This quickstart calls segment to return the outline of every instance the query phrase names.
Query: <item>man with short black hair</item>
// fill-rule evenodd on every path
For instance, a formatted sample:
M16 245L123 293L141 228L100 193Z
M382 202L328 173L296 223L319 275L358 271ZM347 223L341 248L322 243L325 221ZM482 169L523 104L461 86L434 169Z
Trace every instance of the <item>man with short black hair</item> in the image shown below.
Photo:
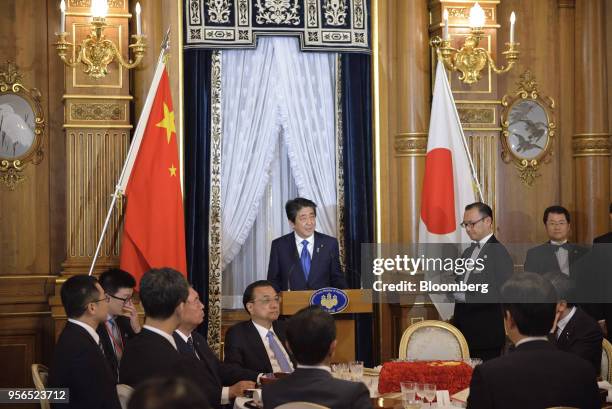
M239 396L243 396L245 390L255 388L256 375L249 380L248 371L236 366L222 363L210 349L204 337L194 330L204 321L204 306L200 301L199 295L194 289L190 287L189 295L182 314L181 323L178 328L174 331L173 336L179 352L190 359L194 366L198 368L201 374L207 381L200 386L205 390L212 408L219 408Z
M298 364L294 373L277 381L263 386L262 396L264 409L272 409L288 402L302 401L316 404L335 409L364 408L372 408L368 390L363 383L336 379L331 376L330 363L337 345L335 321L331 315L323 310L318 306L310 306L299 311L290 318L287 328L287 338L289 347L293 352Z
M229 364L234 364L251 371L249 379L256 379L260 374L278 372L292 372L294 367L290 355L284 347L285 341L284 324L278 320L280 312L280 298L272 283L266 280L259 280L248 285L243 296L243 306L250 316L250 320L241 322L229 328L225 336L224 361Z
M487 293L455 293L456 302L452 322L463 333L467 340L471 356L485 361L500 355L505 343L505 337L502 318L499 312L499 291L502 285L513 274L513 261L503 244L498 241L493 233L493 212L489 206L480 202L475 202L465 207L462 225L473 243L464 251L461 258L474 260L475 268L457 276L457 281L463 282L469 285L487 285ZM481 269L477 261L480 261Z
M132 301L133 294L136 283L134 278L126 271L116 268L111 268L102 273L99 278L99 281L106 294L110 296L109 309L109 313L106 321L98 326L97 331L104 349L105 355L114 373L118 379L118 373L119 363L122 357L127 341L135 336L141 329L137 311Z
M579 275L581 270L579 260L588 253L588 249L568 242L571 228L569 211L563 207L558 205L553 205L544 210L543 221L549 241L528 250L524 265L524 270L528 272L534 272L538 273L549 272L560 272L569 277L571 281L575 284Z
M151 269L144 274L140 283L140 298L145 311L146 320L142 330L135 338L128 343L124 352L119 371L119 379L121 383L135 387L143 381L158 376L182 376L191 380L197 385L202 385L205 381L189 360L178 352L173 333L179 326L183 310L188 297L189 285L184 277L176 270L169 268Z
M594 298L600 304L599 313L596 318L605 320L603 327L609 340L612 340L612 231L597 237L593 241L593 246L592 253L590 257L590 266L593 277L589 286L584 292L592 295L594 291L598 294ZM610 224L612 227L612 201L609 206L609 214Z
M318 289L326 287L346 288L347 284L340 266L338 242L335 238L315 231L316 225L316 204L310 200L298 197L286 203L285 208L288 221L294 232L288 234L274 240L271 245L270 258L267 279L273 284L277 291Z
M100 323L105 321L108 313L108 307L109 297L104 292L94 276L78 275L69 278L62 286L60 292L61 297L68 321L56 344L52 364L50 369L47 387L52 388L69 388L69 404L52 404L55 408L72 409L119 409L120 405L116 390L116 379L106 361L98 335L95 330Z
M595 370L587 361L567 352L560 351L548 341L547 336L555 319L557 295L551 283L538 274L532 273L516 274L505 283L501 290L503 315L505 329L515 348L512 353L489 361L475 367L472 377L467 405L468 409L487 409L491 408L504 409L539 409L553 407L574 407L584 409L595 409L601 407Z

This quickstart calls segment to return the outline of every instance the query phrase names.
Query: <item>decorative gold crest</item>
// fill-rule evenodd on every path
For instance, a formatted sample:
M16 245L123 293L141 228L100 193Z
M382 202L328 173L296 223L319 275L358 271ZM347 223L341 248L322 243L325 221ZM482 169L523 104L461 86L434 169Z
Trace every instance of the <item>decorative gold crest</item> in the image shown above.
M553 114L555 104L553 98L542 96L539 91L537 83L532 73L528 70L521 75L515 91L511 94L505 95L502 99L501 123L502 127L502 160L506 163L513 163L519 172L520 179L526 186L532 186L536 178L541 175L537 172L541 164L550 162L552 152L552 142L555 135L555 124Z
M22 76L14 63L7 61L0 69L0 182L10 190L14 190L17 186L25 180L25 176L21 172L28 163L39 164L43 158L42 141L43 143L45 121L39 91L33 88L29 89L22 84Z

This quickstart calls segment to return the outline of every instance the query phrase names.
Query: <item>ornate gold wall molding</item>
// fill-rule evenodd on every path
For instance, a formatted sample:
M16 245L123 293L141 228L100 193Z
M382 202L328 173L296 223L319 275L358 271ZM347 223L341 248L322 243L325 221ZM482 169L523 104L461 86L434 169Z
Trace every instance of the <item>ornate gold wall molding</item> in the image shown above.
M343 148L344 144L343 139L343 121L342 98L342 71L341 56L338 52L335 64L336 69L335 84L335 121L336 143L336 179L337 207L336 211L337 229L337 237L339 245L339 251L340 263L343 271L345 271L346 262L345 249L345 209L344 204L345 198L344 181Z
M427 132L415 132L413 133L400 133L395 136L394 145L395 155L396 157L407 156L425 156L427 148Z
M125 121L127 117L127 107L125 104L111 103L74 103L70 105L70 120L97 121L102 121L106 120L113 121Z
M496 125L496 111L494 107L486 108L458 108L457 109L460 120L462 124L477 125Z
M93 0L70 0L70 6L75 7L90 7L91 5L91 1ZM125 0L109 0L107 1L109 8L124 8L125 6Z
M222 64L221 51L213 51L212 56L211 79L211 151L210 196L209 223L209 269L208 334L207 341L213 352L219 356L221 351L221 320L222 306L221 302L222 280L221 242L222 238L221 219L221 148L222 144L221 75Z
M610 134L606 133L585 133L581 134L575 134L572 139L573 156L576 157L605 156L610 156L610 150L612 146L610 142Z

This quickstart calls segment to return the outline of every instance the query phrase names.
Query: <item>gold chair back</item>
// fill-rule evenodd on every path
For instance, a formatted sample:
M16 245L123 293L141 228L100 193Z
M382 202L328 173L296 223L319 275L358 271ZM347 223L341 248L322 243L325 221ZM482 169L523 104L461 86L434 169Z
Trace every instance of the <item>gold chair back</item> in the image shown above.
M287 403L286 403L276 407L275 409L330 409L328 407L308 402L289 402Z
M38 391L44 391L46 387L48 375L48 369L45 365L39 364L32 364L31 368L32 374L33 382L35 386ZM47 399L40 399L40 403L41 409L50 409L50 405Z
M612 383L612 344L608 340L604 338L602 342L602 352L601 371L600 375L602 379Z
M402 359L444 360L459 359L465 359L469 358L469 350L466 339L460 331L452 325L446 322L435 320L425 320L410 325L404 332L401 339L399 348L398 357ZM435 338L435 342L429 341ZM444 345L443 339L447 345Z

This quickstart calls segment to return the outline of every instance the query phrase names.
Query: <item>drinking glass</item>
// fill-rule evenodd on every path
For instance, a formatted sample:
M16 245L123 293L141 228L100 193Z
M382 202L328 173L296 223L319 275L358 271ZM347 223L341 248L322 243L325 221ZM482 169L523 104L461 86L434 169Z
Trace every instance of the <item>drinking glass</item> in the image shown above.
M421 405L416 399L417 383L408 381L410 382L400 382L402 400L403 408L406 409L419 409Z
M430 407L432 406L431 402L432 403L436 396L436 385L434 384L424 384L423 387L423 397L425 401L430 403Z
M353 361L349 363L349 367L351 378L351 380L356 381L361 381L361 380L363 376L363 369L364 365L363 361Z

